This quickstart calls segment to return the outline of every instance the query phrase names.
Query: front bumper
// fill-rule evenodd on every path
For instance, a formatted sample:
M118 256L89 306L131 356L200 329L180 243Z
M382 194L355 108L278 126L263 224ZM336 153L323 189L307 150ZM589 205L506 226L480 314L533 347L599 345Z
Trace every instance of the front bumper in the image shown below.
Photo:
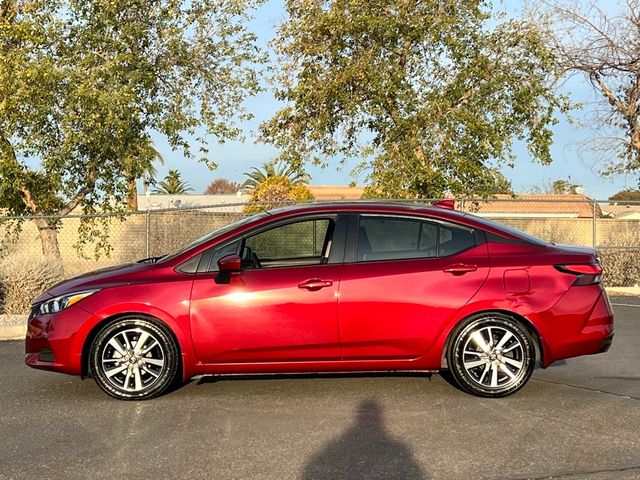
M29 316L25 341L25 364L34 368L76 375L81 375L82 346L84 337L82 327L90 314L75 305L58 313L38 316Z

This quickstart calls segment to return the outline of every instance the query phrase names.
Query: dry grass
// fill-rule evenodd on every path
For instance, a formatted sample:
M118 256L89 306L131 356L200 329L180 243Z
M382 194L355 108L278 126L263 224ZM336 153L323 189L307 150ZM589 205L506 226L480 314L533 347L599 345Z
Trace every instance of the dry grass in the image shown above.
M624 287L631 287L640 285L640 249L617 250L611 249L606 249L599 252L600 257L603 265L604 271L603 284L607 286Z
M30 304L33 299L56 283L64 279L64 271L61 263L40 257L17 255L12 255L0 260L0 313L7 314L29 314Z
M631 222L624 224L619 224L613 229L608 232L608 235L604 242L604 246L609 246L628 247L619 249L611 248L602 248L599 253L604 269L603 283L607 286L626 287L632 287L640 284L640 240L640 230L637 222Z

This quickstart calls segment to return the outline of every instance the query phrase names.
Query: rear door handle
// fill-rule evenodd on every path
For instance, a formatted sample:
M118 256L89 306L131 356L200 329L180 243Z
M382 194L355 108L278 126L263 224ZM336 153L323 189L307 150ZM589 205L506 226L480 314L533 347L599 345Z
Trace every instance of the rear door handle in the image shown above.
M319 290L323 288L332 286L333 284L332 280L311 279L303 282L298 285L298 288L313 291Z
M444 272L453 274L454 275L462 275L470 272L477 271L477 265L471 265L459 263L458 264L454 264L447 267L443 269Z

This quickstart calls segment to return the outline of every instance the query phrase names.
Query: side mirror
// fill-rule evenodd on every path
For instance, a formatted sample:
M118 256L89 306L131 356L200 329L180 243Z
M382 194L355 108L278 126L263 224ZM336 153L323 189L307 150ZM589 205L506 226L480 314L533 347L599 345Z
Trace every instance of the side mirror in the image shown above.
M236 254L230 254L220 258L217 262L218 268L220 273L229 274L233 273L237 273L241 271L241 257Z

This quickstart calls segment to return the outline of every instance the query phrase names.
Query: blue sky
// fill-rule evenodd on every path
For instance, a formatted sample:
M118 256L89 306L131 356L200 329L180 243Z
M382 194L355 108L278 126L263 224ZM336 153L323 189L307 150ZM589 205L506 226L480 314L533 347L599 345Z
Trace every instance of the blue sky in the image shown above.
M594 157L579 147L586 140L595 136L595 132L584 126L571 126L565 118L559 118L560 122L554 129L554 142L552 148L553 162L549 167L533 163L524 145L516 144L513 148L517 158L514 168L505 167L501 170L512 182L515 192L525 192L536 186L547 184L558 178L570 178L573 183L583 185L587 194L595 198L604 199L623 188L636 186L637 176L602 177L598 173L598 165L594 166ZM173 152L161 138L155 138L156 146L164 157L165 165L158 168L160 179L171 168L178 169L194 189L194 193L201 193L213 179L223 177L236 182L244 181L243 173L274 158L278 151L271 146L255 142L255 132L259 124L271 117L278 108L278 103L268 91L246 101L246 106L254 115L254 120L242 124L246 139L242 142L236 141L218 145L212 143L210 153L219 166L212 172L204 164L182 158L179 152ZM264 46L274 37L276 26L286 18L282 0L269 0L256 11L250 27L258 36L260 44ZM585 115L589 104L597 99L590 86L579 76L566 82L562 89L573 101L588 105L584 110L571 113L579 125L587 122ZM353 181L362 185L364 178L354 178L349 174L352 166L348 165L339 170L332 166L324 169L309 167L313 185L346 185ZM506 11L509 16L519 14L523 3L518 0L509 0L497 4L494 9Z

